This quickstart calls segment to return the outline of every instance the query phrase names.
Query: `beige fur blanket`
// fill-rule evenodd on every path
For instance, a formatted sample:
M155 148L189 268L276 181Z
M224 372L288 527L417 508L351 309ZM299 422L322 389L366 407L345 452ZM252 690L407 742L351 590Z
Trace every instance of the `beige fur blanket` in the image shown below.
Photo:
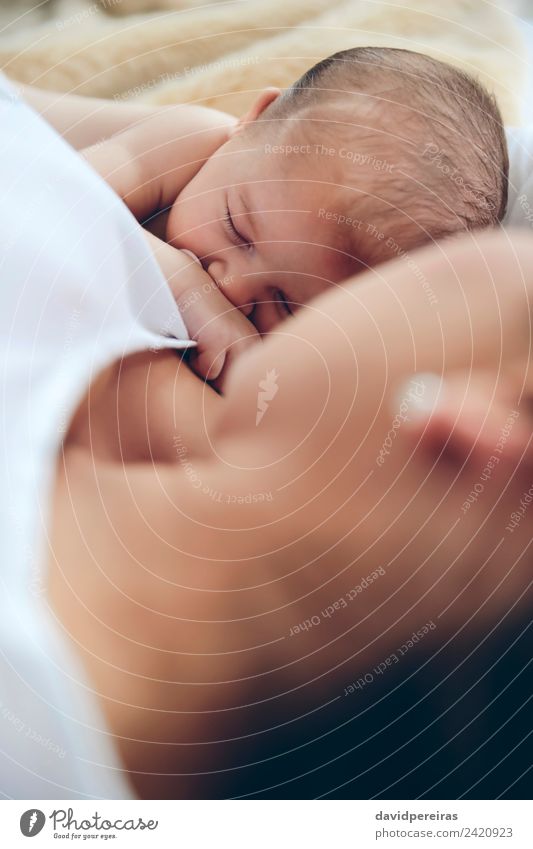
M59 91L119 99L139 99L148 103L200 102L240 115L261 87L271 84L286 87L318 60L338 50L359 45L385 45L419 50L460 66L479 77L495 93L507 123L521 123L521 103L527 63L521 33L510 8L481 0L281 0L86 0L49 0L50 18L34 27L9 27L0 34L0 66L11 78Z

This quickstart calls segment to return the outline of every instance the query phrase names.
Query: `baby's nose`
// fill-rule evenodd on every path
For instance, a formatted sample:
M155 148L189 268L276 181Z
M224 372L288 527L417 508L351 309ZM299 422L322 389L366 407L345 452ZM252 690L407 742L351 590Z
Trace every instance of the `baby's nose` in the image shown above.
M250 317L253 312L255 307L255 303L247 303L240 305L236 305L241 312L248 318L250 318Z
M255 306L255 302L250 302L241 297L238 296L236 291L232 288L231 283L224 285L222 282L219 287L229 301L237 308L249 319L254 310Z

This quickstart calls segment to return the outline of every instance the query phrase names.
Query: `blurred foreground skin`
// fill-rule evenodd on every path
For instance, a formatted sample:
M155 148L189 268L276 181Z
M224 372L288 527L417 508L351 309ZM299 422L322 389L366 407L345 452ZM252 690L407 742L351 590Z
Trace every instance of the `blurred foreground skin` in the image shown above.
M126 361L103 374L79 412L59 463L50 558L49 601L87 669L135 788L141 796L170 798L224 796L227 767L253 760L253 744L267 728L288 722L338 696L427 622L437 623L424 638L428 647L441 645L473 615L484 629L512 608L519 615L531 576L526 554L531 540L531 518L526 512L510 533L507 527L531 481L529 366L533 241L527 235L503 233L473 235L413 253L417 271L400 260L381 266L308 306L295 320L236 362L223 400L171 355L146 354ZM425 389L433 415L404 406ZM374 570L380 575L360 596L352 592ZM256 425L260 391L271 395L261 418ZM426 373L446 376L435 407L435 382ZM436 302L420 287L420 273L430 282ZM470 495L485 472L483 492L473 502ZM320 613L333 604L334 616Z

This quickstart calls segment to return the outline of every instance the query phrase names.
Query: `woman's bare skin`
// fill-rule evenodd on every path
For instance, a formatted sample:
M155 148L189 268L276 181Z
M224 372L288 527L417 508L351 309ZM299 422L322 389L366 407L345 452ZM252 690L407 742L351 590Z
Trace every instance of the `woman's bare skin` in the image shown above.
M50 557L49 603L85 666L115 736L124 765L139 796L172 798L224 794L224 764L246 752L249 736L335 696L397 644L398 640L432 618L440 624L430 639L442 641L478 610L484 623L521 601L531 578L525 554L532 534L526 521L503 541L502 560L492 556L532 467L525 450L531 433L529 407L521 398L521 382L529 364L532 243L528 236L489 234L417 252L417 267L430 279L439 304L436 312L420 291L418 281L401 262L389 264L317 302L289 328L236 362L223 400L168 355L126 362L121 373L133 390L127 427L133 427L132 458L114 440L111 452L91 444L82 409L59 462ZM454 394L435 416L400 430L388 460L378 471L375 460L392 421L399 384L417 370L463 374L469 379L449 382ZM479 508L461 515L461 507L502 420L514 405L522 417ZM377 566L384 566L388 577L366 590L363 606L345 608L318 628L291 639L291 628L340 596ZM89 411L114 432L116 370ZM259 426L254 423L259 382L274 368L280 389ZM144 391L154 380L150 407L157 429L145 424ZM272 493L271 500L238 503L246 493ZM502 363L514 366L516 378L502 382Z
M212 429L212 422L223 399L210 385L199 380L188 367L181 351L162 350L157 352L141 352L109 367L92 383L84 401L73 418L65 444L66 450L78 445L90 451L93 457L114 462L177 462L176 446L168 434L179 433L188 447L189 457L205 456L208 450L208 434Z

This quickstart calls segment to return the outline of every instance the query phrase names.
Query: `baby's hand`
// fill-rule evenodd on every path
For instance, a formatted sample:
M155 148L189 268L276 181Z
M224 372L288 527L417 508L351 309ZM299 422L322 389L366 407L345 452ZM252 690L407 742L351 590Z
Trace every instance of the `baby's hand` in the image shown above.
M203 269L198 259L188 252L174 248L151 233L143 231L166 279L177 304L190 337L197 342L197 348L191 351L189 362L194 371L203 378L214 382L215 387L221 391L231 362L244 350L260 340L260 335L250 321L225 297L211 277Z
M260 334L253 325L223 294L209 275L202 271L206 281L184 290L175 295L179 309L191 338L197 341L197 348L191 350L189 362L194 371L203 378L213 382L216 388L221 392L231 363L244 351L261 340Z

